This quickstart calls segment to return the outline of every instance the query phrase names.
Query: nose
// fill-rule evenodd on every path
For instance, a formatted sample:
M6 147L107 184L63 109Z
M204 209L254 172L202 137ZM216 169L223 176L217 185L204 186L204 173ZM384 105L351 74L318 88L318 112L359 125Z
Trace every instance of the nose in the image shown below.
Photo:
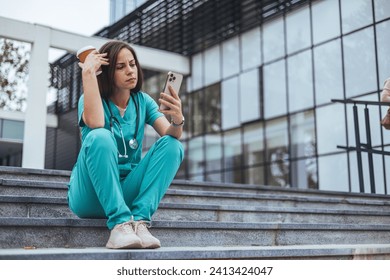
M126 68L126 73L129 74L133 73L134 71L134 69L129 65L127 65Z

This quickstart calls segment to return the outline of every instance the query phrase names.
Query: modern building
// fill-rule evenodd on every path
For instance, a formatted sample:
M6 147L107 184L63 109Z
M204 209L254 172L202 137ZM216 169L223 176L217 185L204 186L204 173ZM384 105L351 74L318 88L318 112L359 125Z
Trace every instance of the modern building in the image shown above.
M143 4L148 0L110 0L110 24L114 23L125 16L126 15L130 13Z
M228 0L220 1L194 0L178 1L148 0L117 22L95 34L103 37L122 40L134 44L186 55L191 61L191 73L186 77L180 93L186 120L183 142L186 152L185 160L180 169L177 178L190 180L271 185L296 188L359 192L358 156L354 149L342 149L337 146L351 147L355 146L352 104L334 103L331 99L348 99L378 101L383 81L390 75L389 37L390 25L390 2L385 0ZM72 169L80 144L76 119L77 101L81 93L80 73L73 55L66 55L52 65L52 86L58 90L58 98L54 111L58 116L58 128L47 128L46 157L45 168ZM387 108L373 105L369 107L372 145L382 151L389 151L390 135L380 127L379 120ZM390 165L389 158L381 154L373 154L376 192L388 194L390 190L390 180L385 171ZM165 73L146 69L144 90L156 98L163 87ZM368 162L370 158L368 154L363 154L363 175L366 193L370 191ZM158 136L148 127L144 143L145 153ZM362 122L362 131L367 126ZM363 118L363 111L358 112Z

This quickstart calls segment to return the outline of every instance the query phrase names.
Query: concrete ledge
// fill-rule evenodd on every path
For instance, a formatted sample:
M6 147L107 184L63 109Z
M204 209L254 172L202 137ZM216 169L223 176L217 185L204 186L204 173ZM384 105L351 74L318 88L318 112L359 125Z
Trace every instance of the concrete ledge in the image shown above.
M4 166L0 166L0 174L5 173L11 173L16 175L21 174L31 174L48 175L65 176L69 177L71 173L71 171L61 170L48 169L44 169L24 168L20 167Z

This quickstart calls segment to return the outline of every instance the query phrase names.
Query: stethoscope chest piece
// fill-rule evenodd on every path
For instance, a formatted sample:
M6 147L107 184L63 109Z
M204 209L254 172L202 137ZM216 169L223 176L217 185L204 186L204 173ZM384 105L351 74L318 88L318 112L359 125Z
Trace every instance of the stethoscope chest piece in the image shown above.
M134 139L129 140L129 146L130 148L135 150L136 149L138 148L138 143L137 139L133 138Z

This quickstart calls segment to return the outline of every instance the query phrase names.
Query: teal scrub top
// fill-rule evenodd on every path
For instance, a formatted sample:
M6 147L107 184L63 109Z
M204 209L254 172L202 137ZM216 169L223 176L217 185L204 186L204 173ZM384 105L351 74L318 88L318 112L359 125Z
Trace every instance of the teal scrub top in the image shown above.
M160 111L159 113L157 103L147 94L141 91L137 93L132 93L135 98L130 98L127 108L123 117L120 114L119 110L111 100L108 101L113 115L119 122L122 128L126 146L128 158L120 158L118 153L118 158L120 177L122 178L127 176L141 160L142 150L142 145L144 134L144 130L145 124L153 125L156 119L164 115ZM82 120L82 114L84 110L84 95L81 95L78 105L78 123L81 129L82 142L91 130ZM124 151L123 142L119 126L116 122L113 122L113 130L119 153L124 155ZM139 121L137 139L139 145L136 150L129 148L129 140L134 138L136 126L136 106L138 106ZM105 128L111 131L110 124L110 112L106 102L102 102L104 110L105 122L104 128ZM135 100L137 104L133 104Z

